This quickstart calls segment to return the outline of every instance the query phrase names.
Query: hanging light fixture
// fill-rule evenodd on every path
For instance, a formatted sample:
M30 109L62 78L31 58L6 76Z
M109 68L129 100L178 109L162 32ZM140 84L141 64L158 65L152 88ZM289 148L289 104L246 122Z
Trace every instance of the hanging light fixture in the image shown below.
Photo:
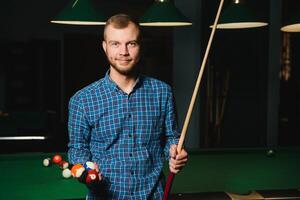
M239 1L241 0L233 0L232 4L231 4L225 9L221 15L220 20L217 26L218 29L236 29L251 28L267 26L269 24L264 22L258 21L256 17Z
M140 25L143 26L185 26L192 25L192 24L188 19L188 18L183 15L170 0L155 0L155 1L146 12L140 19Z
M103 25L107 22L105 18L102 14L95 10L90 1L91 0L72 0L67 6L65 9L61 11L55 19L50 22L53 23L64 24L79 25Z
M300 12L298 12L298 15L297 15L293 18L287 23L286 24L286 25L281 28L281 31L286 32L300 32Z

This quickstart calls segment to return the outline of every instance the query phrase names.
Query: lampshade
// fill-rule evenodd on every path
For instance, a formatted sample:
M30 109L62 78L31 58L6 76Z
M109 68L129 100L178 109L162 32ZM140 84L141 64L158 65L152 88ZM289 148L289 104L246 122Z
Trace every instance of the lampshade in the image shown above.
M268 25L268 23L263 22L259 20L252 14L250 10L249 10L237 0L236 0L226 8L224 10L222 14L221 15L220 20L217 26L218 29L236 29L251 28L260 27ZM212 24L210 27L212 28Z
M183 26L192 25L192 23L177 9L173 3L168 0L155 0L155 1L146 12L140 19L140 25L143 26Z
M90 0L72 0L67 6L64 10L61 11L55 19L50 22L55 23L64 24L81 25L102 25L106 23L105 17L95 10L91 4Z
M288 32L300 32L300 13L297 14L299 15L297 15L293 18L287 23L286 24L286 25L281 28L281 31Z

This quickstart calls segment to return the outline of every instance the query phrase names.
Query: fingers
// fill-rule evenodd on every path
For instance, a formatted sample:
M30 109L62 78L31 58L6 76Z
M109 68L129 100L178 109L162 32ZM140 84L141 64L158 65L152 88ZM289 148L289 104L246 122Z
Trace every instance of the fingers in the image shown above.
M174 160L172 160L174 161L170 160L169 165L169 170L174 173L176 174L180 172L180 170L184 167L186 163L175 164Z
M180 153L176 155L176 160L178 160L187 159L188 155L186 151L183 149L182 149Z
M94 161L95 169L98 173L99 177L99 181L103 180L102 179L102 175L99 168L98 164L95 162Z
M178 174L180 171L180 169L175 169L171 167L169 167L169 171L175 174Z
M170 154L169 167L170 171L176 174L177 173L185 166L188 160L188 156L187 152L183 149L182 150L179 154L176 154L176 150L177 146L175 145L170 147ZM175 156L174 154L175 152Z
M170 158L169 163L169 167L174 170L178 170L182 169L182 166L183 168L186 164L188 160L189 159L185 158L180 160L175 160L177 159Z
M171 161L170 160L169 165L171 168L177 170L175 169L180 169L185 166L186 163L184 162L175 164L175 163Z
M173 165L174 164L176 166L184 164L186 164L188 160L187 158L179 159L181 160L170 158L170 163L171 161Z

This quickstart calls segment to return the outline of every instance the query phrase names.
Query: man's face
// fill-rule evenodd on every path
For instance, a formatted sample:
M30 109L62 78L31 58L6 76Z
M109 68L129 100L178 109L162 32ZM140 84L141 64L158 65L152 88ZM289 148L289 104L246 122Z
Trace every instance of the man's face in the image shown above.
M117 29L112 26L114 25L109 25L106 30L105 35L105 41L103 41L102 45L107 57L110 64L117 72L123 75L130 75L135 72L136 65L139 60L140 56L140 45L138 39L139 31L134 25L130 23L126 28L121 29Z

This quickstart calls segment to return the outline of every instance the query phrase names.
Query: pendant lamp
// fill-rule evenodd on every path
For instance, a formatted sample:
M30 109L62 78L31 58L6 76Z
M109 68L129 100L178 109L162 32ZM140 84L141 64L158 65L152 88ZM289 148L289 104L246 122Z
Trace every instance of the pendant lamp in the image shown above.
M293 17L295 18L293 18L281 28L281 31L286 32L300 32L300 12L297 13L299 14Z
M192 24L188 19L188 18L183 15L170 0L155 0L155 1L140 19L140 25L143 26L185 26L192 25Z
M61 11L55 19L50 22L53 23L64 24L79 25L103 25L107 22L106 21L105 17L93 7L90 1L91 0L72 0L66 7L65 9Z
M234 0L228 7L224 9L223 13L221 15L220 20L217 26L218 29L236 29L253 28L266 26L269 24L267 23L257 19L251 11L244 6L239 0Z

